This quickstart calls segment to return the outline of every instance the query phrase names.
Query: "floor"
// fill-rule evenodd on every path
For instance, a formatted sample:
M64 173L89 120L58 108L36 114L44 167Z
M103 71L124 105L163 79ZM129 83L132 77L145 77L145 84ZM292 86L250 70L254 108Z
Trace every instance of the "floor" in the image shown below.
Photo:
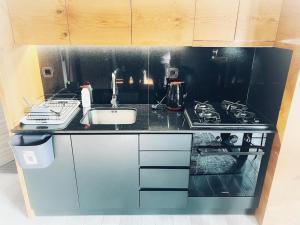
M38 217L31 219L26 218L25 210L14 163L13 161L0 168L0 225L257 225L255 218L253 216L231 215L210 215L188 216L110 216L75 216L53 217Z

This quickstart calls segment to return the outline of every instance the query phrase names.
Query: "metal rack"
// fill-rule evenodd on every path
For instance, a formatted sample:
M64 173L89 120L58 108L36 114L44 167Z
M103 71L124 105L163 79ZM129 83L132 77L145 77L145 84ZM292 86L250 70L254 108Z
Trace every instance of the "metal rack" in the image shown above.
M29 111L27 112L25 117L20 121L21 124L42 125L54 125L61 124L65 123L72 114L80 105L80 101L75 99L75 97L69 98L71 96L64 97L60 95L58 96L53 95L49 96L46 96L43 98L47 100L41 102L40 104L31 106Z

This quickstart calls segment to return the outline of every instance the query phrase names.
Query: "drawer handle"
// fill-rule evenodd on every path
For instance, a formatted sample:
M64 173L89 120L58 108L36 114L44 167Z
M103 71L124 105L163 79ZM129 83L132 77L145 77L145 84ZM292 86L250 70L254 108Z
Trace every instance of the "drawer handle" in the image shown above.
M188 166L140 166L140 169L190 169L190 167Z
M188 191L188 188L140 188L140 191Z

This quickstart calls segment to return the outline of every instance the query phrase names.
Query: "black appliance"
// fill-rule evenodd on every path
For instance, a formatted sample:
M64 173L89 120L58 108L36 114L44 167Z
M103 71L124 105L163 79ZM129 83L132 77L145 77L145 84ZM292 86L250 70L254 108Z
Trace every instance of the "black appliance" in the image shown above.
M184 81L178 80L179 79L168 80L167 92L166 97L166 105L168 110L175 111L179 111L183 110L184 104L184 99L186 95L185 90Z
M189 125L191 129L206 128L212 129L217 128L231 129L248 130L274 130L275 126L267 119L262 115L258 113L254 110L243 104L224 100L220 103L198 102L190 103L186 105L184 113Z
M193 141L193 145L191 157L190 178L190 183L189 196L194 197L225 197L255 197L256 195L257 185L261 164L265 156L266 150L265 151L267 134L263 133L246 133L237 131L239 132L199 132L194 134Z
M195 200L199 197L210 197L224 200L224 197L240 197L245 198L247 203L245 207L255 209L257 206L264 178L273 138L275 130L273 125L266 119L245 105L237 102L223 101L221 103L195 102L185 107L185 116L191 128L195 129L193 133L193 141L191 159L189 189L189 196ZM230 203L241 204L240 198L231 198ZM207 203L210 201L205 198Z

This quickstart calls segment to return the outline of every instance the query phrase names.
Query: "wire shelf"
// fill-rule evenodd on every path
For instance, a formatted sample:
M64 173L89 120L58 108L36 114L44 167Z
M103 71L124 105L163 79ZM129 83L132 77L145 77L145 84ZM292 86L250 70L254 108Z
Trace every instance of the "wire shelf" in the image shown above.
M29 111L27 112L25 116L20 122L23 124L32 124L36 125L41 124L46 124L51 125L56 124L60 124L64 123L79 106L80 105L80 101L76 99L76 94L67 93L67 94L59 94L41 96L39 101L40 103L36 105L31 106Z

